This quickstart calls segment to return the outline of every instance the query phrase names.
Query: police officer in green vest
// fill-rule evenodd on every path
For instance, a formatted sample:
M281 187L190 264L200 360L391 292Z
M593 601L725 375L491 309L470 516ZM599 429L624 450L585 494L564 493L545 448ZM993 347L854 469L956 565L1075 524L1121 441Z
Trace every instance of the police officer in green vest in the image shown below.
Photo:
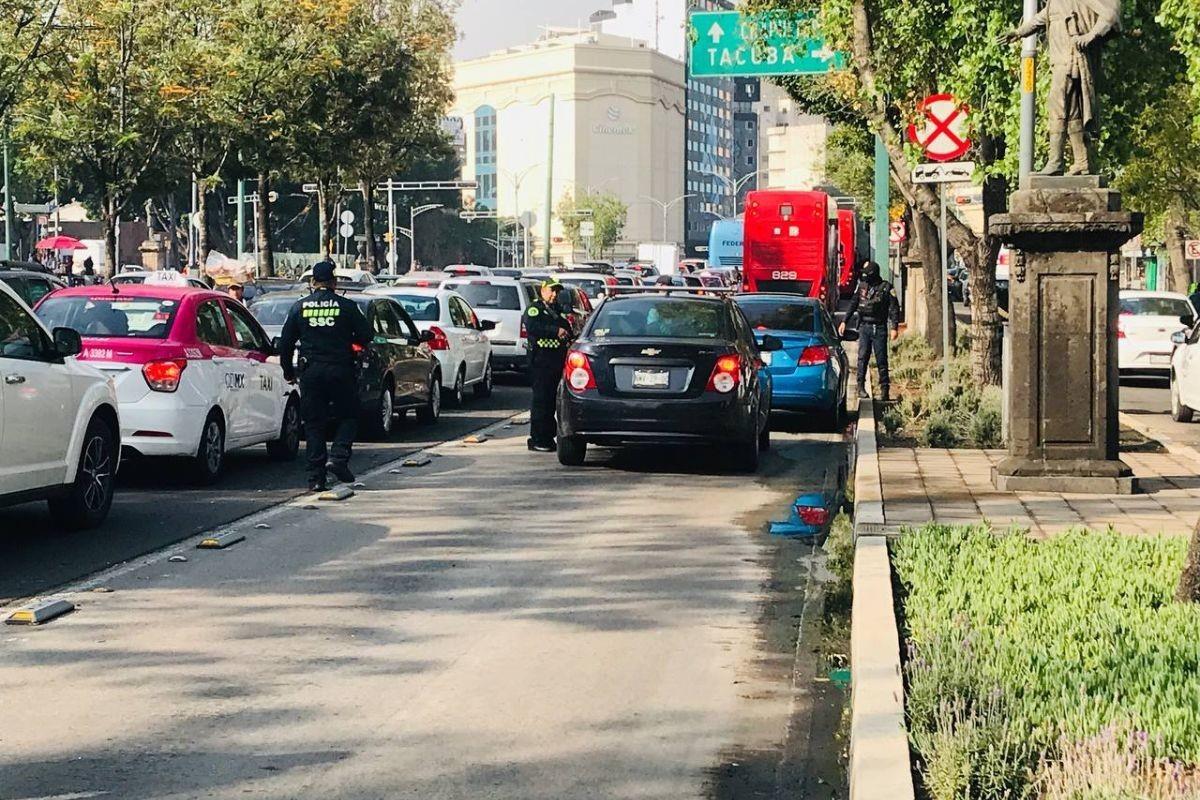
M530 450L540 452L553 452L555 448L556 422L555 416L557 395L571 336L571 324L559 311L558 296L563 286L556 280L548 279L541 285L539 297L525 312L525 325L528 334L532 390L531 411L531 428L528 446Z

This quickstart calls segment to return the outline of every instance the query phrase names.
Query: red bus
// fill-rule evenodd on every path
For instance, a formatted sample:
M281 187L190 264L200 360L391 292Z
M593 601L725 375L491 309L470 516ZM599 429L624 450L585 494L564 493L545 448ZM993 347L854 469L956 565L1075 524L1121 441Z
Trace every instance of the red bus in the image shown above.
M840 265L838 251L838 217L836 204L830 196L822 192L780 191L756 191L748 194L745 216L743 281L745 292L780 292L820 298L832 312L837 304Z
M840 209L838 213L839 231L839 252L840 264L839 287L841 296L845 297L852 294L860 277L860 266L864 258L862 254L867 240L866 232L854 210Z

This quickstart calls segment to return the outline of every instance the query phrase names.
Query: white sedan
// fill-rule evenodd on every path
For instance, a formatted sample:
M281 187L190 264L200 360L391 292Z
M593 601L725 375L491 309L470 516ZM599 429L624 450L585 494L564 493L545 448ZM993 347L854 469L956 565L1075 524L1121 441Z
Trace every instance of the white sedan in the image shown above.
M1167 374L1172 368L1172 354L1175 348L1171 337L1184 326L1183 318L1194 317L1196 312L1186 295L1168 292L1127 290L1120 293L1118 327L1118 361L1121 374Z
M366 293L389 297L402 305L419 329L434 334L428 345L440 362L447 398L452 404L460 406L465 402L466 388L471 387L478 398L491 396L493 388L492 344L485 332L496 329L495 322L481 321L465 298L453 291L430 286L372 286Z

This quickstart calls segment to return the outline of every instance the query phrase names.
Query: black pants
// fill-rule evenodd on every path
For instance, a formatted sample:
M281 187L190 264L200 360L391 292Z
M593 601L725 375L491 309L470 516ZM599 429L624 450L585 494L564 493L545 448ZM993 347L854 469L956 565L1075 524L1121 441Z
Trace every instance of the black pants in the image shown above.
M890 375L888 357L888 338L889 332L887 323L877 323L864 321L860 325L859 330L860 338L858 344L857 375L857 384L859 388L864 388L871 354L873 350L882 390L886 392L890 387Z
M359 408L356 379L353 365L309 363L300 376L301 403L306 437L307 471L310 480L324 480L327 457L335 464L347 465L350 460L353 442L357 431ZM327 451L326 432L331 417L337 422L331 450Z
M557 394L562 376L563 364L561 359L539 358L534 360L531 366L531 377L532 389L530 443L537 445L552 445L557 434L556 413Z

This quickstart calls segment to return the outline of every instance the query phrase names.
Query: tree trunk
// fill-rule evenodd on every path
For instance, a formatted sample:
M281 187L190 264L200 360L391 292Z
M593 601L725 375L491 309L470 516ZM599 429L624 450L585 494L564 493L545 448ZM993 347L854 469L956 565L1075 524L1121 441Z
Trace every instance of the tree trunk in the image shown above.
M1176 602L1200 602L1200 523L1197 523L1192 535L1184 569L1177 589Z
M925 335L927 342L939 358L943 355L943 313L942 308L943 290L942 283L945 279L945 269L941 263L939 226L933 219L918 211L913 212L917 248L922 262L925 282L925 300L927 319ZM953 347L954 338L952 326L951 342ZM951 326L955 323L951 314Z
M366 239L365 251L368 262L368 267L372 273L378 274L380 261L375 235L374 214L374 181L363 180L358 183L363 199L363 228Z
M1003 337L997 305L996 282L996 266L1001 245L997 238L985 232L984 236L977 239L974 249L960 253L969 271L971 296L971 365L972 383L977 386L999 385L1002 381L1002 357ZM993 215L1001 213L1007 208L1008 183L1004 178L990 177L983 182L983 202L985 227ZM1002 142L988 136L981 143L981 154L985 162L1000 160L1004 155Z
M275 277L274 256L272 246L270 204L270 184L269 175L265 172L260 172L257 177L257 190L259 198L258 202L255 206L255 211L257 218L257 249L258 257L257 261L258 273L260 277Z
M318 181L318 225L320 238L319 251L325 257L332 257L334 250L333 246L337 223L333 213L339 194L340 190L333 186L327 176L319 176Z
M197 237L197 251L198 267L203 277L210 250L210 243L208 223L207 188L201 181L197 193L197 211L198 219L194 233Z
M169 250L168 263L172 269L178 270L180 265L179 230L178 225L177 204L174 192L167 194L166 202L168 221Z
M1165 221L1165 246L1168 253L1167 275L1168 279L1167 289L1171 291L1190 294L1189 290L1192 280L1186 257L1185 243L1187 238L1187 230L1182 199L1176 196L1172 201L1167 211Z
M118 204L116 198L110 196L105 197L102 207L102 221L105 233L105 263L101 274L107 277L115 276L119 270L117 247L117 224Z

